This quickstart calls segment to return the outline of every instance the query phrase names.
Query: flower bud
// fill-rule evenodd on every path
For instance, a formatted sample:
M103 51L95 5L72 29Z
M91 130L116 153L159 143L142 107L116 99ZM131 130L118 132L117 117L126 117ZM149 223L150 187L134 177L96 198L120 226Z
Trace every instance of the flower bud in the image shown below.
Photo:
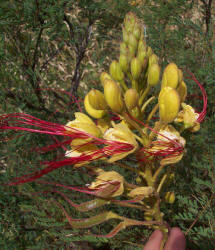
M154 217L152 213L154 212L149 211L145 211L144 214L144 218L146 221L150 221L153 220L153 216Z
M122 54L126 55L128 50L125 42L121 42L123 43L120 43L120 56Z
M135 57L135 55L136 51L134 47L130 46L129 45L128 50L129 54L128 52L129 57L129 61L131 61L131 59Z
M158 100L159 108L159 112L160 118L163 123L171 123L176 117L179 111L180 105L180 98L176 90L170 87L165 87L161 89Z
M131 71L132 77L136 80L139 78L142 70L142 65L140 61L137 57L136 57L132 59L131 62Z
M106 80L104 86L104 93L105 99L109 107L115 112L120 113L123 109L123 101L120 88L117 83L112 80Z
M149 68L147 81L148 83L148 85L153 86L157 85L159 81L160 75L160 68L158 64L156 63L152 64Z
M120 81L124 79L124 73L123 73L119 64L115 59L114 62L113 60L110 66L110 69L109 70L111 75L116 81Z
M153 54L149 57L149 68L152 64L156 63L154 64L158 64L158 59L157 55Z
M100 76L100 80L102 84L103 87L104 85L104 83L106 79L112 80L111 76L107 73L106 72L102 72Z
M177 65L173 63L171 63L167 65L163 73L162 82L162 88L165 87L171 87L175 89L177 88L179 82L179 78L178 69Z
M126 29L124 27L122 28L123 34L123 42L126 44L128 44L129 40L129 35Z
M148 47L147 50L147 56L150 57L153 53L152 49L150 48L152 47Z
M140 112L137 106L131 110L129 110L129 112L132 116L133 117L138 118L138 117L140 114Z
M184 102L186 98L187 94L187 88L186 83L182 80L179 85L177 89L178 95L179 93L180 101L183 102Z
M98 119L104 117L102 116L106 115L107 112L104 110L100 110L93 108L89 102L89 95L88 93L85 97L84 102L85 109L88 114L94 118Z
M143 61L142 66L143 71L145 71L146 67L147 69L148 63L148 58L146 56Z
M135 15L131 12L130 12L126 15L125 19L124 24L127 31L129 32L133 31L134 26L136 19Z
M133 34L130 34L129 36L128 45L134 49L135 51L136 52L138 44L138 42L136 38Z
M140 40L138 44L138 52L143 51L145 51L146 53L147 50L145 41L141 40Z
M175 196L174 192L169 192L171 191L167 192L166 193L164 197L165 201L168 203L173 204L175 200Z
M103 110L107 108L107 105L105 100L104 95L101 91L93 89L88 93L89 98L89 102L90 104L94 109Z
M113 184L110 182L114 182L114 181L119 183L119 185L118 189L113 192L112 188L111 190L110 188L110 192L101 192L100 196L106 198L120 196L124 191L124 178L120 174L115 171L101 171L95 181L90 184L89 189L92 189L99 190L99 188L104 188L109 186L113 188Z
M145 57L146 59L146 51L144 50L138 50L137 58L138 58L143 65L144 62Z
M154 188L150 186L144 186L146 187L141 186L143 187L138 187L131 190L128 194L128 196L133 198L141 195L142 196L149 197L154 192Z
M179 84L180 84L183 79L183 73L181 69L178 69L179 82L178 80Z
M138 105L139 97L138 93L137 93L136 89L128 89L125 94L124 98L126 106L129 109L127 110L132 110L134 108Z
M133 34L138 41L140 38L141 33L141 29L139 24L140 23L136 22L133 29Z
M129 64L127 56L123 54L120 54L119 61L120 66L123 72L127 72L129 68Z

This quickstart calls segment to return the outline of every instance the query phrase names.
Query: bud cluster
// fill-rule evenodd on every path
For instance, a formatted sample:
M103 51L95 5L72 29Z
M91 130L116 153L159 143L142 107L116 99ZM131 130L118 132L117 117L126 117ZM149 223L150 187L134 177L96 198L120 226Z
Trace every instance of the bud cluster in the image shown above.
M181 105L185 100L187 93L187 89L186 84L183 80L183 73L177 66L175 63L168 64L161 75L161 69L159 65L159 58L153 51L151 47L147 45L144 38L143 25L133 13L128 13L125 18L122 28L123 40L120 44L120 54L117 60L112 61L109 68L109 72L102 72L100 76L100 81L103 87L104 91L92 90L86 95L84 104L88 114L94 118L98 119L108 117L109 111L119 114L123 119L123 113L127 112L134 117L142 121L146 107L151 101L152 99L146 100L152 88L161 83L160 92L158 95L158 103L153 112L155 113L157 108L159 108L160 123L165 124L172 123L176 120L184 123L183 119L176 119L180 109ZM153 117L149 115L148 121ZM190 127L197 125L193 123Z

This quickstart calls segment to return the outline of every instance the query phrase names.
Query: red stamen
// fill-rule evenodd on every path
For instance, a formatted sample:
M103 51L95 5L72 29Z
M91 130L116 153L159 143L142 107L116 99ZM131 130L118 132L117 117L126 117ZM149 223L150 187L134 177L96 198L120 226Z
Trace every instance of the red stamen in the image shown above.
M198 116L197 122L201 123L204 119L206 115L207 105L207 94L204 88L196 78L194 74L188 70L185 71L192 77L187 77L185 78L190 79L196 82L201 90L203 98L203 108L201 112L199 114L199 118Z
M27 114L21 113L13 113L15 114L1 115L0 118L0 129L5 130L18 130L36 133L48 134L53 135L59 135L64 137L69 137L69 139L44 147L39 150L46 152L54 149L60 146L69 145L73 139L92 139L91 143L93 143L96 145L102 145L103 147L93 151L93 150L76 157L72 157L58 161L47 162L44 164L46 167L29 175L26 175L19 178L16 178L14 182L9 183L9 185L16 185L24 183L33 181L54 170L67 165L73 165L83 163L87 163L91 161L106 157L110 157L115 154L119 154L125 152L131 151L134 146L129 144L116 141L106 140L99 138L97 138L85 132L79 130L75 128L68 127L68 129L63 125L58 124L44 121ZM86 144L78 147L80 148Z

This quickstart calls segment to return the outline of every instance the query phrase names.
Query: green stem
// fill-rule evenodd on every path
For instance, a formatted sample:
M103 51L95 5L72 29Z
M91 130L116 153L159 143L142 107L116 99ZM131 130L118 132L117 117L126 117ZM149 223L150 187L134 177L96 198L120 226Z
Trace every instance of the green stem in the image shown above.
M156 98L153 96L147 100L143 105L141 109L141 113L143 114L148 104Z
M157 193L160 193L160 191L167 178L167 174L164 174L161 180L157 189Z
M137 81L133 79L132 82L132 88L137 90L138 92L138 82Z
M164 167L166 165L160 165L160 167L158 168L153 176L153 180L156 181L158 176Z
M147 86L139 100L139 105L141 106L145 98L150 90L151 87L148 85Z
M152 207L151 212L155 220L161 224L158 226L157 226L160 231L162 231L163 235L163 239L162 241L161 248L160 249L162 250L164 246L168 236L168 229L163 220L163 214L161 213L159 203L160 205L160 199L159 192L165 181L166 177L163 177L160 183L156 192L155 193L155 197L156 199L154 203L151 207ZM148 185L149 186L153 187L155 190L156 186L156 178L155 178L161 170L161 167L160 169L158 172L157 171L153 177L152 174L152 168L151 164L147 164L145 167L144 175Z
M150 113L147 119L147 123L148 123L156 112L159 106L160 105L156 104Z

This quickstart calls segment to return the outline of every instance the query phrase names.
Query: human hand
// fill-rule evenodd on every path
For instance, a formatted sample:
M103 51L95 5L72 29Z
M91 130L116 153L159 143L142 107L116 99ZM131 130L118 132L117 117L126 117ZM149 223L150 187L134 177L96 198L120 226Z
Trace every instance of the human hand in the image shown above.
M164 248L164 250L185 250L185 248L186 242L185 237L181 230L178 228L176 227L171 229L170 234ZM148 241L144 247L143 250L160 250L161 243L163 238L163 235L161 231L157 230L153 232Z

